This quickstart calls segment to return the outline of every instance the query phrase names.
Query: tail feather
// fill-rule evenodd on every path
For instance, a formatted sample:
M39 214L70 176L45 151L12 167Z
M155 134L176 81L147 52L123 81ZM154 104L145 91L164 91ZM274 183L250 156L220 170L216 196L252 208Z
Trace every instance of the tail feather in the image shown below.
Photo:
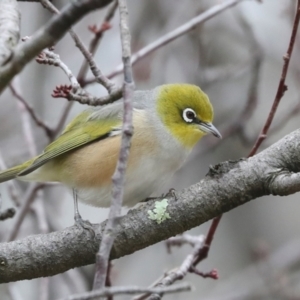
M1 172L0 173L0 183L16 178L20 172L27 168L30 165L32 161L28 161L24 163L3 171Z

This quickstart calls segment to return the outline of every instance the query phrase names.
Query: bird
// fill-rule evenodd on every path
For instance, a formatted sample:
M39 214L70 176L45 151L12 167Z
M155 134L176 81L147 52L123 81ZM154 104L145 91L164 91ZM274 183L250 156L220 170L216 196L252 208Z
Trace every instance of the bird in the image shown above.
M125 178L123 205L129 207L133 206L152 195L156 191L162 188L177 170L181 167L193 148L204 135L211 134L220 139L222 135L213 124L213 107L207 95L196 85L180 83L161 85L151 90L135 91L133 95L133 124L134 132L132 137ZM96 108L89 107L74 118L57 139L48 145L41 154L19 165L0 172L0 183L13 179L25 181L48 182L59 182L72 189L74 194L75 223L82 224L82 219L79 213L77 199L89 205L101 207L109 207L111 202L112 178L118 160L121 142L123 107L123 101L119 100L111 104Z

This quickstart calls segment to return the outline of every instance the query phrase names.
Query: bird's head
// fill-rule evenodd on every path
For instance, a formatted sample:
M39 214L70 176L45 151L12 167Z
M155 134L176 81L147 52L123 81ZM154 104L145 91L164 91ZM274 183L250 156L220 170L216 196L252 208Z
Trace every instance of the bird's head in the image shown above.
M198 86L187 84L168 84L158 87L157 91L156 106L157 113L162 122L170 133L184 146L187 148L192 148L200 139L203 136L210 133L219 138L221 138L221 134L212 123L213 117L213 108L208 97Z

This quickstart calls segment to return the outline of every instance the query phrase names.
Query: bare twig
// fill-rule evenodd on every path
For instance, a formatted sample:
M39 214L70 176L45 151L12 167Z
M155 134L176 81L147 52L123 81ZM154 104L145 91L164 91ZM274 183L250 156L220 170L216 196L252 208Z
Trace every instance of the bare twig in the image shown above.
M20 37L20 15L18 9L18 5L16 0L2 0L0 6L0 33L1 31L0 40L0 66L5 64L11 57L14 49L18 42Z
M111 2L113 0L99 0L95 1L87 0L88 1L73 2L69 2L64 8L61 13L53 18L30 37L32 38L23 43L19 44L15 49L13 57L3 66L0 69L0 94L15 75L19 73L29 61L30 61L44 49L51 46L62 37L69 28L86 14L96 9L102 8Z
M121 98L122 96L122 88L115 89L112 93L106 96L100 97L96 97L83 90L80 91L76 93L73 93L72 90L71 86L61 85L62 86L57 86L55 90L53 91L52 96L55 98L65 98L69 100L70 101L75 101L82 104L86 104L90 106L94 106L105 105L113 102Z
M94 60L92 55L85 46L73 29L70 29L69 32L71 36L75 42L75 44L79 49L84 56L90 67L92 72L95 77L96 81L105 87L108 91L110 94L115 88L115 84L106 77L105 77L97 66L95 61ZM48 0L41 0L41 2L45 8L49 9L52 12L56 14L60 14L60 11Z
M96 258L96 269L93 288L94 290L104 287L107 271L110 252L115 238L114 231L117 224L117 219L120 215L122 206L123 196L124 190L125 174L130 147L130 143L133 132L132 119L133 107L131 102L134 90L134 84L132 74L131 59L130 38L131 40L128 24L128 12L126 0L118 0L120 15L120 26L122 49L122 55L124 66L124 77L123 92L124 110L122 132L121 148L117 166L112 178L113 183L112 194L112 200L108 219L100 246Z
M99 28L99 29L94 25L95 26L90 26L89 28L94 34L94 36L89 45L89 51L93 57L102 39L104 32L106 32L110 27L109 21L110 23L110 21L113 17L118 6L118 2L119 1L115 0L111 7L109 8L105 17L102 23ZM88 65L89 65L87 60L84 60L81 67L77 77L79 82L83 87L85 84L85 77L87 73L88 69Z
M200 236L194 246L193 253L187 256L179 268L176 269L167 273L166 275L156 286L160 287L167 286L168 286L174 283L175 281L183 279L189 271L192 266L196 256L198 256L199 251L203 248L204 237ZM152 293L152 294L149 298L149 300L157 300L161 299L162 295L162 293Z
M168 253L171 253L171 247L177 246L178 247L179 247L185 244L188 244L193 247L199 242L200 237L198 236L194 236L186 234L183 234L181 235L169 238L166 242L167 249ZM204 236L200 238L204 240Z
M9 218L13 218L16 212L14 208L9 208L3 211L0 211L0 221L3 221Z
M74 102L68 102L63 110L61 115L57 123L57 124L53 130L53 137L58 136L56 135L60 132L64 125L71 109L73 105Z
M263 53L261 47L256 38L252 28L243 16L239 14L238 16L238 20L248 41L250 41L250 47L249 52L252 56L249 64L251 67L251 76L250 83L248 87L247 100L243 109L236 119L228 125L223 129L221 129L222 135L222 142L237 132L242 139L244 136L244 129L248 121L253 114L257 106L258 98L258 91L260 79L261 68L263 60ZM209 152L218 145L221 141L216 141L212 139L209 139L207 147L196 154L198 156L202 155Z
M44 49L38 56L36 59L37 62L42 64L46 64L53 65L57 67L61 68L68 77L71 83L72 89L75 93L80 87L80 86L76 78L73 74L72 72L66 64L61 60L59 55L47 49Z
M269 114L267 119L254 145L249 154L249 157L254 155L261 144L267 136L268 131L270 127L276 112L279 104L287 89L287 85L285 83L287 73L289 66L290 59L292 54L296 38L299 23L300 19L300 0L297 0L297 7L291 35L287 52L283 57L284 62L282 70L281 76L275 98Z
M207 258L214 235L221 219L222 215L221 216L214 218L207 234L205 239L203 247L200 250L195 257L193 261L192 267L189 269L193 270L199 262Z
M109 261L107 272L106 278L105 287L112 287L111 274L112 276L111 272L112 274L112 269L113 265L111 261ZM107 300L113 300L113 295L111 295L107 297Z
M112 287L108 288L108 287L103 288L100 290L96 290L78 295L70 296L60 300L88 300L97 299L100 297L108 297L114 295L128 294L151 293L162 293L166 294L171 293L176 293L180 292L189 291L191 290L191 286L187 284L184 283L179 285L179 284L172 287L168 287L148 288L143 288L134 286L120 287Z
M35 198L37 191L42 188L45 184L40 184L34 183L28 187L24 196L24 199L21 201L22 205L19 212L18 213L11 231L8 236L7 241L11 241L15 239L17 235L21 225L25 217L25 216L29 209L31 204Z
M22 103L34 122L35 122L35 124L43 129L49 139L51 139L51 138L53 134L53 130L43 121L39 118L31 105L25 100L23 96L19 93L18 92L13 84L10 84L9 86L11 91L14 96L15 97Z
M236 5L241 2L246 0L228 0L214 6L203 13L190 20L184 24L172 31L161 37L152 43L148 45L132 55L131 60L132 65L134 65L143 58L145 57L169 43L185 34L194 29L199 25L210 19L216 15L231 7ZM111 78L123 72L123 64L118 65L113 71L105 76L111 79ZM85 84L89 84L95 82L95 79L87 79Z
M36 154L36 147L31 125L30 120L30 116L23 102L19 101L18 100L17 104L21 117L22 126L24 138L29 151L30 156L35 156ZM22 92L18 76L16 76L11 84L11 90L14 90L16 94L20 95L23 93Z
M19 196L18 189L16 185L13 181L9 181L6 183L8 188L8 192L12 200L15 204L16 206L20 206L20 201ZM4 170L8 168L7 167L2 156L1 150L0 152L0 170Z

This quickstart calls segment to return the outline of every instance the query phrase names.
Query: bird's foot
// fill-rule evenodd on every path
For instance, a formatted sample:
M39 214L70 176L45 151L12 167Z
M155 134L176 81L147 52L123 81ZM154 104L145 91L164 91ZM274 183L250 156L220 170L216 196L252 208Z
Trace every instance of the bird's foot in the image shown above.
M82 230L88 230L92 237L95 238L96 235L92 225L88 220L83 220L80 214L78 213L76 213L74 217L75 223L75 225L79 227Z
M147 202L151 200L159 199L163 199L169 197L175 198L173 199L177 201L178 199L178 198L176 194L176 190L173 188L171 188L167 193L160 195L162 196L154 197L148 197L140 202Z
M176 194L176 190L174 188L170 188L168 192L166 194L162 195L163 198L170 197L174 198L175 201L179 200L178 199L177 195Z

